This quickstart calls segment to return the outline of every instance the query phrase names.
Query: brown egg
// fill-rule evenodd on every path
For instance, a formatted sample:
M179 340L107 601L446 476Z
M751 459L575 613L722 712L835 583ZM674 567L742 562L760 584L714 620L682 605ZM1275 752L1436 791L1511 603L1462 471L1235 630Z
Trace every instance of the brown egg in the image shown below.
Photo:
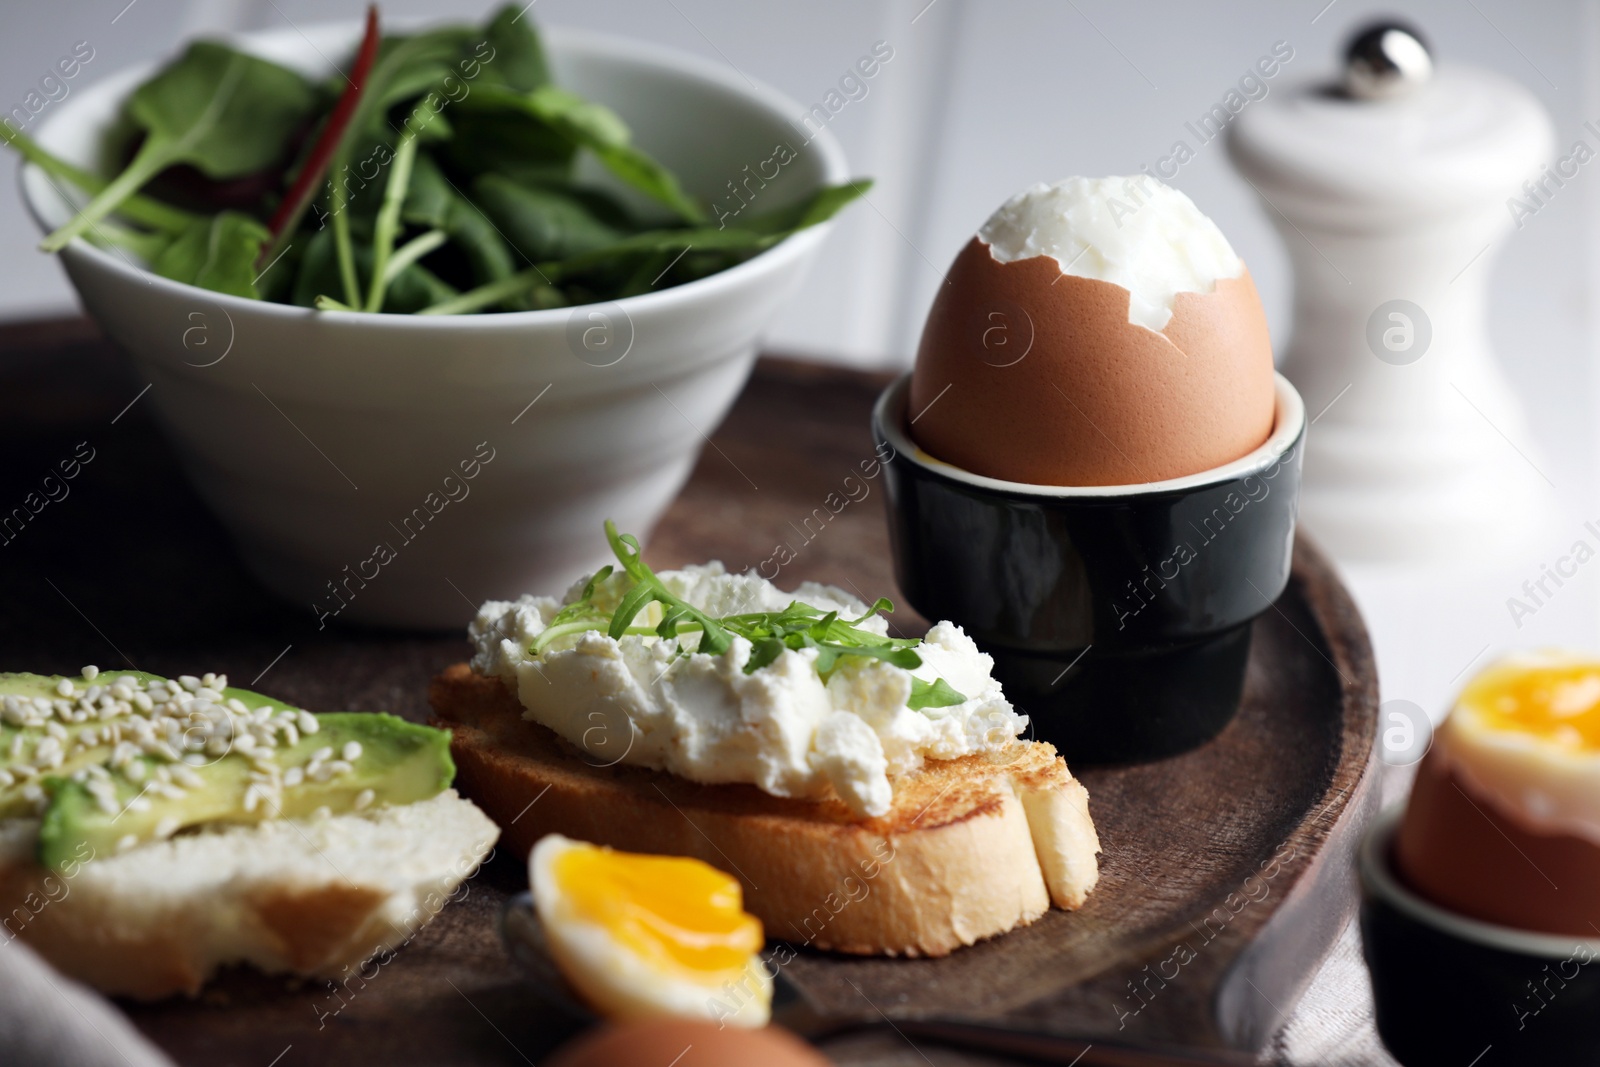
M1271 348L1263 310L1249 273L1218 281L1210 293L1181 292L1175 298L1171 320L1160 333L1129 322L1129 291L1114 283L1062 274L1056 260L1046 255L1000 263L976 237L958 255L927 319L912 379L909 410L911 436L932 456L976 474L1038 485L1081 486L1135 484L1195 474L1239 459L1264 443L1275 424L1275 387Z
M1600 687L1600 658L1591 654L1544 650L1513 653L1483 669L1463 690L1422 763L1392 849L1396 872L1413 890L1442 907L1479 919L1522 929L1592 938L1600 921Z
M729 1027L719 1029L716 1023L665 1018L604 1027L589 1031L561 1048L548 1062L547 1067L750 1067L829 1067L829 1061L800 1039L780 1028L748 1029Z
M1393 860L1401 879L1418 894L1445 908L1477 919L1521 929L1592 938L1600 915L1600 847L1572 834L1535 832L1501 809L1495 798L1483 795L1453 772L1443 750L1437 747L1424 758L1395 841Z

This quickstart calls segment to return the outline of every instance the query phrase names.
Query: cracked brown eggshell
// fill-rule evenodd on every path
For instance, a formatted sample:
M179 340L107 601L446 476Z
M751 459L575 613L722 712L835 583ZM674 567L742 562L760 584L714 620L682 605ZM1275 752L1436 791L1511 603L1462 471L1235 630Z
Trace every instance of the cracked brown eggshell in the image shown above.
M1133 485L1196 474L1241 458L1265 442L1273 429L1275 413L1274 369L1265 315L1249 272L1217 281L1211 293L1178 293L1170 320L1160 333L1129 322L1129 291L1114 283L1062 274L1054 257L1040 256L1002 263L975 237L958 255L929 312L912 377L909 408L910 435L929 455L973 473L1009 481L1054 486Z

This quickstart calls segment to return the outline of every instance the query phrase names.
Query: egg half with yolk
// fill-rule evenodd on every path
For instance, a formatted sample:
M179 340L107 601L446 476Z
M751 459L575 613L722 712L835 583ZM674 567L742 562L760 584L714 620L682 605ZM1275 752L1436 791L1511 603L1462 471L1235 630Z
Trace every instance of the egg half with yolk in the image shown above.
M1423 896L1462 914L1521 929L1595 937L1600 923L1600 658L1564 652L1519 653L1489 667L1466 687L1422 763L1395 842L1394 860L1401 877Z
M550 954L575 991L598 1013L615 1021L663 1017L708 1019L740 1026L764 1026L770 1017L772 978L757 956L764 943L761 921L742 910L742 888L736 879L697 859L622 852L550 834L539 841L529 858L532 892Z

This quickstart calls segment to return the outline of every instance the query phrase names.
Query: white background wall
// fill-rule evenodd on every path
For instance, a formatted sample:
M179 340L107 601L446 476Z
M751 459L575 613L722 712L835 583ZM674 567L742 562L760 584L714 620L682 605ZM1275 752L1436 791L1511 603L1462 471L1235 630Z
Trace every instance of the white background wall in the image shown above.
M851 65L881 39L895 51L864 99L850 103L831 122L858 173L879 180L868 202L850 208L806 290L770 340L772 349L868 366L909 362L927 304L946 265L991 209L1017 189L1040 179L1131 172L1154 161L1276 41L1288 41L1295 55L1271 87L1328 73L1351 26L1377 13L1403 14L1427 31L1439 61L1495 67L1529 85L1550 108L1563 147L1579 137L1583 120L1600 120L1600 0L1409 0L1382 6L1359 0L1142 0L793 0L785 4L727 0L538 0L531 13L542 23L576 25L644 38L694 52L774 85L805 106L819 102ZM1521 443L1561 487L1572 516L1596 518L1593 359L1597 167L1591 167L1516 234L1492 269L1490 325L1500 355L1532 416L1534 440ZM96 53L75 86L174 49L178 38L209 30L261 28L357 17L360 0L0 0L0 110L10 110L76 41L89 41ZM1600 598L1592 578L1524 633L1509 630L1502 601L1541 562L1536 550L1507 564L1505 577L1479 582L1446 611L1417 612L1415 588L1391 577L1357 581L1378 638L1387 689L1435 708L1456 679L1448 677L1473 649L1544 640L1594 645ZM1290 285L1284 250L1251 189L1231 171L1220 143L1211 143L1172 180L1218 222L1255 273L1280 350L1289 330ZM38 235L13 195L0 194L0 318L30 318L71 312L76 304L58 267L33 249ZM478 19L492 6L485 1L387 0L385 15Z

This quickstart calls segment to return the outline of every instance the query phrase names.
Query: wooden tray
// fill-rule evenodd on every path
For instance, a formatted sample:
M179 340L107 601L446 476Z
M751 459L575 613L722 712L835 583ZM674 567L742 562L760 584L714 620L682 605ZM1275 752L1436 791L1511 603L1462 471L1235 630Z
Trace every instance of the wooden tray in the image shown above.
M1377 798L1368 783L1377 690L1371 651L1358 614L1322 556L1300 540L1290 589L1257 625L1244 706L1235 724L1204 750L1150 766L1082 770L1104 847L1102 883L1088 906L936 961L856 960L802 953L789 972L821 1001L851 1014L952 1014L1131 1041L1260 1048L1277 1028L1351 912L1350 849ZM214 671L315 710L384 709L423 720L427 679L468 652L463 637L317 627L312 611L275 602L245 575L224 534L187 486L142 403L123 411L146 384L81 322L0 329L0 503L11 508L83 440L96 452L63 499L49 504L0 550L0 668L72 673L87 662L175 674ZM534 1064L567 1033L530 1001L498 940L495 918L504 898L526 885L521 865L499 856L468 884L468 890L388 966L338 987L231 972L196 1000L125 1006L135 1023L183 1064ZM720 557L732 570L783 559L782 584L815 578L855 589L865 599L892 592L880 478L863 478L859 464L872 454L866 417L882 378L765 360L651 542L648 557L658 567ZM835 1042L827 1050L843 1063L920 1064L933 1060L892 1035ZM464 588L463 620L479 600L515 591ZM933 1050L939 1064L994 1062ZM902 609L895 624L913 634L924 623Z

